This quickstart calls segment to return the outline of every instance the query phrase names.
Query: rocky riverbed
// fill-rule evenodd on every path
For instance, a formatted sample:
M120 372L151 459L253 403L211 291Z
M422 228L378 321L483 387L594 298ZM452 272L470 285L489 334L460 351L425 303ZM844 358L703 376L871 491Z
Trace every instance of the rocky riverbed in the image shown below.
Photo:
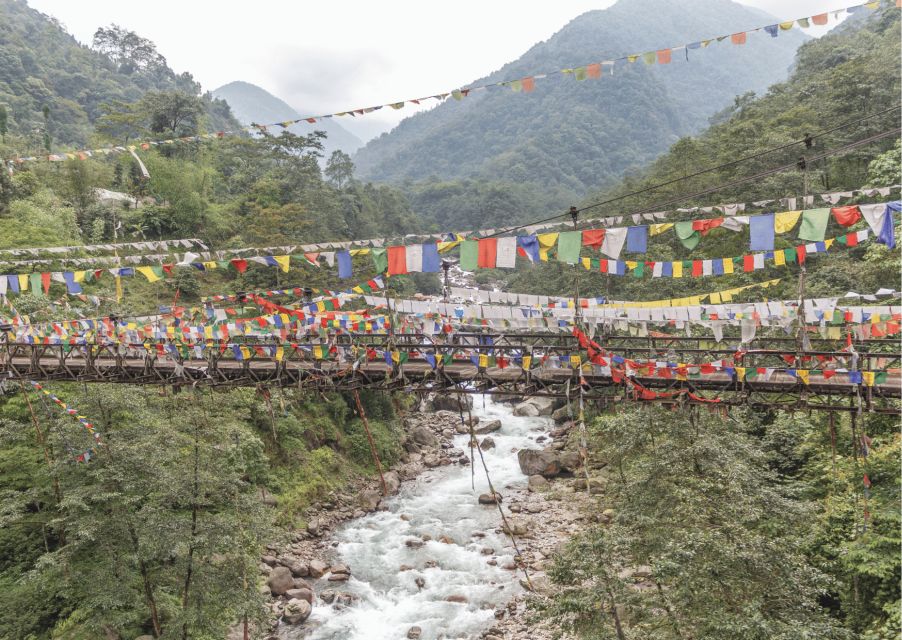
M536 639L551 638L550 632L529 620L529 599L547 595L552 588L545 573L557 548L590 521L608 518L596 494L588 497L577 451L575 430L565 409L540 398L500 403L478 398L471 412L477 441L497 495L490 492L478 451L471 469L468 413L462 424L455 397L438 397L404 418L406 454L401 463L384 474L390 497L383 499L378 481L362 484L332 496L310 511L307 530L293 532L291 543L271 546L260 565L277 638L321 640L399 638L435 638ZM499 498L509 526L505 529L495 500ZM518 562L509 533L513 533L521 554ZM524 570L528 572L535 593L528 593Z

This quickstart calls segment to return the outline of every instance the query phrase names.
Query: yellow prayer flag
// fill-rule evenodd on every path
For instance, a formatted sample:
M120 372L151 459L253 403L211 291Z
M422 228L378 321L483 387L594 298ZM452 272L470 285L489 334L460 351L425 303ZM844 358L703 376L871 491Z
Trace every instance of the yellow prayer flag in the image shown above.
M155 273L151 267L147 266L143 266L141 267L137 267L136 270L143 275L144 275L147 280L152 283L160 279L160 277Z
M282 346L278 346L276 350L275 355L275 359L277 362L281 362L283 360L284 356L284 349Z
M825 242L825 248L829 250L832 246L834 243L835 239L833 238L828 238L830 239L825 239L824 244Z
M205 326L204 329L204 335L206 339L211 340L213 339L213 328L210 326Z
M318 345L315 345L313 349L313 355L315 359L323 359L323 353L322 346Z
M205 270L212 270L216 269L218 265L216 261L207 261L202 263L204 267Z
M581 365L581 359L580 355L576 354L571 354L570 358L570 362L571 368L579 369Z
M460 240L453 240L455 241L439 242L437 244L437 251L440 253L446 253L460 244Z
M589 270L591 270L591 258L587 257L583 257L580 259L582 265L584 269Z
M777 266L781 266L785 265L785 255L783 251L779 250L774 251L774 264Z
M740 381L744 380L746 372L746 368L744 367L735 367L735 369L737 376L737 380Z
M681 261L672 262L672 268L673 278L682 278L683 270L683 266Z
M713 304L721 304L721 294L716 292L710 294L710 302Z
M75 282L79 283L84 281L86 275L86 271L82 270L83 271L77 271L73 272L73 278Z
M272 256L275 261L279 264L281 271L287 273L290 267L290 255L282 255L280 256Z
M774 219L774 229L775 233L782 234L791 231L796 225L801 217L802 211L788 211L784 212L776 213Z
M538 234L537 238L539 245L539 253L541 261L548 261L548 251L555 246L559 237L559 233L552 233Z
M479 354L478 361L478 366L481 368L486 368L488 365L488 355L486 354Z
M874 386L875 382L875 372L871 371L862 371L862 377L864 382L866 386Z
M800 369L796 371L797 376L805 385L809 385L809 377L810 371L808 370Z
M349 253L352 257L362 255L367 255L371 252L369 248L362 248L360 249L353 249L349 250Z
M732 258L724 258L723 261L723 266L724 274L734 274L734 264Z
M25 292L28 288L28 281L29 283L28 275L24 274L18 274L17 279L18 277L20 292Z
M649 226L649 234L652 236L658 235L667 231L673 227L675 223L662 223L660 224L654 224Z
M522 358L522 369L526 370L530 370L532 357L531 355L524 355Z
M781 30L791 30L794 24L794 21L790 21L786 22L778 23Z

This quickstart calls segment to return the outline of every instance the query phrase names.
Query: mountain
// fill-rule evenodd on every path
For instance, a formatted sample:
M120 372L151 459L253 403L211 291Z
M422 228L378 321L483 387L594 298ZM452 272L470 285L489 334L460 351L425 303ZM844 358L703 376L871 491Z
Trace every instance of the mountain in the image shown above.
M0 104L6 108L8 132L22 136L28 148L16 149L21 153L42 147L44 130L48 130L53 149L70 149L88 144L93 132L93 124L102 113L101 106L111 101L136 102L148 91L181 91L197 95L201 88L188 73L174 74L151 42L135 37L141 44L146 66L115 63L110 57L78 43L56 19L32 9L22 0L0 0ZM231 129L237 124L225 105L203 96L209 130Z
M402 121L394 130L371 141L356 154L355 163L362 178L394 182L475 177L517 184L529 183L572 196L615 180L629 169L647 164L679 138L704 128L710 115L730 104L739 93L764 91L769 84L786 78L794 53L807 36L793 29L772 40L763 33L751 34L743 47L726 41L688 52L675 51L670 65L617 64L614 76L580 82L558 73L537 81L533 93L515 93L504 87L475 92L460 101L451 100ZM697 40L774 23L774 17L727 0L621 0L610 8L582 14L548 39L494 73L472 82L477 85L512 79Z
M212 92L215 97L227 101L239 121L246 125L253 123L271 123L297 119L302 116L288 104L260 87L243 81L235 81L218 88ZM350 155L363 145L362 141L335 122L327 120L316 125L314 129L324 131L327 135L324 145L326 158L333 151L339 149ZM287 129L298 135L305 135L310 133L312 127L295 125Z

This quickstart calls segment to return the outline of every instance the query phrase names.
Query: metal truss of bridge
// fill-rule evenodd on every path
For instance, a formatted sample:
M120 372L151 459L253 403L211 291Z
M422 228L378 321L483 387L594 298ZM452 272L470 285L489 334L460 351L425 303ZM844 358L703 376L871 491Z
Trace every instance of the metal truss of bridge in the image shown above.
M567 356L580 352L576 338L567 334L539 333L456 333L448 344L424 335L344 334L335 337L337 346L389 350L406 355L406 361L390 365L383 359L350 362L311 359L314 343L282 343L283 357L279 361L253 348L276 343L247 342L249 356L238 360L230 349L206 348L204 359L157 354L156 350L118 345L34 345L0 341L0 379L156 385L277 386L323 391L364 389L418 393L455 392L564 397L579 394L602 405L638 399L670 404L704 404L716 399L721 406L747 406L762 410L810 410L900 413L899 343L894 340L872 340L856 343L856 353L835 350L834 342L814 339L806 352L791 338L768 338L745 346L740 366L778 369L766 379L742 380L722 370L686 379L636 375L629 384L593 367L576 368L535 366L529 372L513 364L503 367L478 367L471 362L470 355L482 353L511 358L529 353L537 363L546 356ZM627 358L676 361L690 365L718 360L731 361L738 351L717 346L711 338L596 337L600 346ZM850 371L890 371L885 380L871 386L848 382L848 376L811 373L807 384L785 371L787 357L815 363L836 358ZM451 363L432 368L423 355L452 355ZM655 391L641 398L636 389Z

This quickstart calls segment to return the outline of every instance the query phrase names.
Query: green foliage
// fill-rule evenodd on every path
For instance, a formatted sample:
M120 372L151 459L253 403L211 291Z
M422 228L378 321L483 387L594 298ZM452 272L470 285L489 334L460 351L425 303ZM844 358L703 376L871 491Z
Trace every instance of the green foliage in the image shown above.
M617 638L617 624L622 625L623 638L724 638L751 639L848 637L817 605L831 581L805 558L806 543L810 538L812 505L782 484L747 426L757 424L751 414L736 418L710 414L642 408L599 417L592 426L592 451L609 464L604 501L614 509L614 526L593 526L568 546L550 575L563 587L546 610L585 638ZM639 589L624 567L649 566L652 574Z

